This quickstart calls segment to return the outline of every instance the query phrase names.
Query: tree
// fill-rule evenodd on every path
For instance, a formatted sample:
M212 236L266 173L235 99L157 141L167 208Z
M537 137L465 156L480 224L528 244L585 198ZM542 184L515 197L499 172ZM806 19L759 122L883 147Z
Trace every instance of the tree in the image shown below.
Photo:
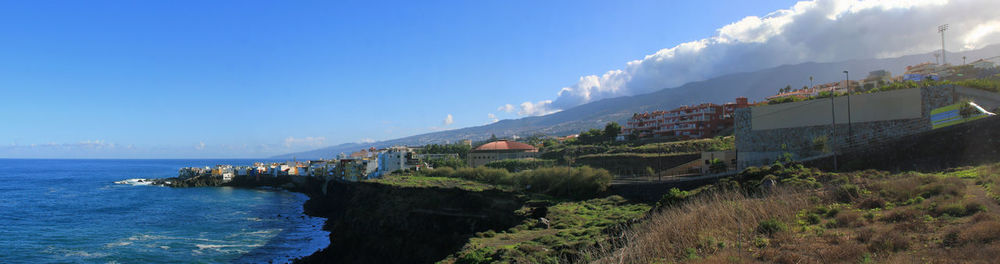
M432 168L436 168L449 167L457 169L457 168L461 168L466 166L466 162L461 159L452 157L448 157L446 158L429 159L427 162Z
M491 142L496 141L497 139L496 135L495 134L491 134L491 136L489 140Z
M577 141L581 144L593 144L598 143L604 140L603 130L598 129L590 129L590 130L580 133L579 138L578 136Z
M622 127L616 122L609 122L605 127L604 132L603 132L605 137L610 141L614 141L621 132Z

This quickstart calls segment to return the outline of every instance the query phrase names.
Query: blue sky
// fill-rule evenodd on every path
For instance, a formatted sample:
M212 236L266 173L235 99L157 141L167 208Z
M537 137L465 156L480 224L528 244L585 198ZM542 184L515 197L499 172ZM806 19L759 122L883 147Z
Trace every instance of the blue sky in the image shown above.
M988 42L1000 42L1000 21L991 11L995 1L967 0L887 1L820 0L813 2L775 1L704 1L213 1L0 1L0 158L198 158L263 157L348 142L391 139L440 130L483 125L492 121L548 113L602 98L641 93L727 73L793 63L891 56L934 50L936 23L951 22L956 35L949 47L976 48ZM860 53L853 48L869 46ZM848 46L838 40L853 40Z
M0 98L0 138L9 149L0 153L8 157L256 157L338 143L389 139L432 131L487 124L491 112L502 118L517 118L515 114L496 112L497 106L517 100L538 100L554 96L558 88L574 83L580 75L599 73L668 46L713 34L714 29L747 15L763 15L792 2L660 1L407 1L390 2L358 1L277 2L269 1L5 1L0 7L0 87L5 95ZM71 147L98 143L119 149L79 153ZM64 147L51 150L29 150L32 144ZM446 115L453 114L453 123L445 126Z

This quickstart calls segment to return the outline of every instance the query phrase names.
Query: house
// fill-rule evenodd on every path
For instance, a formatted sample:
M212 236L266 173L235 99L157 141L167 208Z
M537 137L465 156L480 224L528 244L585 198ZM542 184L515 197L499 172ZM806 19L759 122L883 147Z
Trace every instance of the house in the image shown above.
M377 171L378 167L378 163L377 159L344 159L339 161L339 162L334 170L334 177L342 180L351 181L357 181L374 178L378 176Z
M481 145L470 151L468 161L469 166L475 167L481 166L494 161L510 159L516 159L533 158L538 156L538 148L528 144L513 141L503 140L498 140Z
M749 106L748 101L746 97L738 97L735 103L720 105L709 103L705 103L693 106L684 106L667 111L658 111L642 113L635 113L626 123L622 130L622 135L633 135L640 138L651 137L678 137L683 139L702 138L711 137L721 131L732 127L733 121L732 116L735 109Z
M993 62L982 59L979 59L968 64L971 65L975 68L978 69L986 69L991 68L997 66Z
M947 67L933 63L927 62L915 65L907 66L903 76L903 81L922 81L928 79L936 80L941 80L942 77L946 77L950 75L948 72Z
M394 146L378 153L378 163L379 161L378 171L382 173L391 173L400 170L404 170L415 167L418 163L418 162L414 156L414 152L409 148L404 146Z
M867 77L863 81L861 85L862 89L868 90L881 87L883 85L890 83L894 80L892 75L890 71L884 70L878 70L874 71L871 71Z

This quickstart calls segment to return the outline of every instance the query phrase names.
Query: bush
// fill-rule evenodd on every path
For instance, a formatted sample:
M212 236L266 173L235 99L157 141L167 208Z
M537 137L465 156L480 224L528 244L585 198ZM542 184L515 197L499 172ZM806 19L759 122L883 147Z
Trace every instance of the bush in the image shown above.
M952 203L941 206L934 208L933 212L938 216L947 214L948 215L956 217L960 217L969 216L981 211L986 210L984 206L978 203L974 202L967 202L963 203Z
M756 231L761 234L772 236L776 233L781 232L787 230L787 226L782 222L776 219L772 218L773 219L766 220L759 222L758 227L757 225Z
M459 168L466 167L466 162L459 158L450 157L446 158L442 158L430 159L427 161L431 168L444 168L448 167L456 169Z
M894 211L887 214L879 220L890 223L903 222L910 221L915 219L919 216L920 212L912 209L903 209Z
M869 250L876 252L895 252L903 250L908 249L910 245L910 241L905 237L898 232L890 232L892 231L882 234L877 238L871 241L871 243L869 246Z
M580 198L590 197L605 191L610 184L612 179L611 175L607 170L601 169L596 169L586 166L576 168L566 167L557 167L541 168L518 173L514 176L520 184L530 191L542 193L557 196Z
M834 192L834 198L839 202L847 203L851 202L855 198L859 197L861 192L859 187L855 185L851 184L844 184L839 186L838 186Z
M858 227L864 225L861 214L858 211L850 210L849 211L845 211L837 215L835 219L837 224L835 225L838 227Z
M492 168L505 169L510 172L517 172L527 170L535 169L545 167L551 167L555 165L555 160L550 160L536 159L530 158L528 159L510 159L494 161L486 164L484 166Z
M485 248L480 248L467 253L459 257L454 263L465 264L491 263L494 262L494 256L495 250L486 246Z
M668 194L664 194L660 200L657 204L659 208L660 207L671 206L679 203L687 198L691 195L689 191L682 191L677 188L671 188Z
M958 237L963 241L971 243L977 243L984 244L1000 240L1000 222L994 221L985 221L976 223L964 230L962 230Z
M822 219L819 214L813 213L809 213L811 214L806 215L806 222L813 225L818 224L820 223Z

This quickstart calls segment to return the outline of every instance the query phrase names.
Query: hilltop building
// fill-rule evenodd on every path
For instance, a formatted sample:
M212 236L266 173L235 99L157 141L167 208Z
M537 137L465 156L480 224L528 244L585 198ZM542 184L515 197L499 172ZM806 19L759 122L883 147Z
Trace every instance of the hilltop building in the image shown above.
M406 170L412 168L417 168L420 166L420 162L417 158L413 150L404 146L393 146L378 153L378 171L382 173L391 173L400 170Z
M516 159L533 158L538 156L538 148L528 144L513 141L503 140L498 140L481 145L469 152L468 165L472 167L476 167L481 166L493 161L512 159Z
M902 79L905 81L922 81L926 79L939 80L943 77L946 77L951 74L947 74L948 67L944 65L941 65L934 63L927 62L915 65L907 66Z
M877 70L875 71L871 71L867 77L863 80L861 86L864 90L868 90L881 87L881 86L897 81L892 75L891 71L883 70Z
M992 68L996 66L997 65L992 62L984 59L979 59L968 64L971 65L975 68L978 69L985 69Z
M628 120L622 131L622 135L634 135L639 138L652 137L676 137L684 139L691 139L711 137L720 132L733 126L733 114L735 109L747 107L749 105L746 97L738 97L735 103L728 103L721 105L710 103L705 103L694 106L684 106L667 111L658 111L642 113L635 113L632 118Z
M954 85L940 85L928 87L913 88L853 95L850 104L846 95L831 99L813 100L751 107L736 110L735 131L738 169L769 164L778 159L806 160L827 157L833 154L865 149L869 146L934 129L936 125L947 121L948 114L933 114L951 109L952 116L957 115L957 104L968 98L987 110L1000 106L1000 94Z

